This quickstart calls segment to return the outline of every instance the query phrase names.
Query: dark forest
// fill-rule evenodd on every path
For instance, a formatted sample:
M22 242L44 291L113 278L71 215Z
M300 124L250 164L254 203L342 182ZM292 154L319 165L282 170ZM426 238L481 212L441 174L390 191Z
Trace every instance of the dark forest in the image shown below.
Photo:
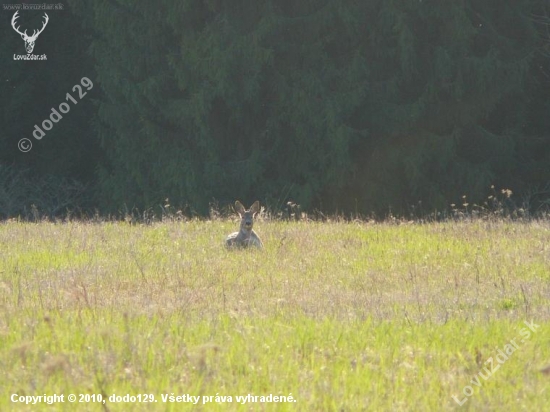
M257 199L274 209L290 199L302 205L303 210L320 210L327 213L405 214L419 204L424 211L444 210L467 196L468 202L481 203L491 191L510 190L516 202L535 208L550 199L550 3L542 0L425 1L337 0L312 1L262 0L231 2L218 0L96 1L69 0L62 10L19 10L17 24L30 33L43 25L45 12L50 20L37 39L32 54L48 56L44 61L17 60L14 56L27 54L24 42L11 24L16 10L3 8L0 29L0 106L0 218L21 215L33 208L53 215L76 209L109 214L132 208L146 210L166 203L206 216L210 203L225 205L241 199L248 204ZM55 110L61 117L38 139L33 133ZM17 145L22 138L31 141L33 150L23 153ZM60 113L61 103L69 104L69 112Z

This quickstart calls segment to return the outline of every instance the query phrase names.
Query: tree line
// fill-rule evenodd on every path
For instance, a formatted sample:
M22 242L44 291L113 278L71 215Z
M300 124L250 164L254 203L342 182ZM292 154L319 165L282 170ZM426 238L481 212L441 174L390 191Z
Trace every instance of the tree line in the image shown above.
M236 3L219 0L160 0L155 2L116 0L70 0L62 12L49 12L50 22L37 41L35 53L46 53L47 61L32 62L11 60L14 53L24 53L21 39L10 25L13 13L3 9L0 42L2 60L0 138L0 167L20 168L37 179L57 177L60 185L77 184L84 188L78 206L110 213L126 208L154 208L169 199L171 204L205 214L211 202L230 203L237 198L247 203L257 199L273 207L291 199L306 209L350 213L403 213L419 203L424 210L443 210L466 195L471 202L481 202L492 186L509 189L517 196L543 191L550 181L550 48L548 3L543 0L382 1L326 0L249 0ZM38 141L31 136L35 124L41 123L84 76L93 82L94 88ZM21 12L29 27L40 27L42 11ZM16 142L26 136L34 143L31 152L21 154Z

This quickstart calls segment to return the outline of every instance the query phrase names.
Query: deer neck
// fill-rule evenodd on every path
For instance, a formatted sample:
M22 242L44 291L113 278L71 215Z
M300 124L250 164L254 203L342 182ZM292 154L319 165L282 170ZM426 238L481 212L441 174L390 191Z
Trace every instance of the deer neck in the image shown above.
M252 232L252 228L247 228L243 225L241 225L241 232L246 238L250 237Z

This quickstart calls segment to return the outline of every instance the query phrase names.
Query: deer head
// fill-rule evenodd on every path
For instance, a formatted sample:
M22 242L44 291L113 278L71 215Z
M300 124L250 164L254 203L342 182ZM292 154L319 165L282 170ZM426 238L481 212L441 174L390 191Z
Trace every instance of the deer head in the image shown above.
M235 201L235 209L241 218L241 230L243 231L250 232L252 229L255 215L260 212L260 208L259 201L256 201L247 211L240 201Z
M26 32L21 32L18 27L15 26L16 20L19 16L18 15L18 11L16 11L12 19L11 23L14 30L19 34L20 34L22 38L25 42L25 47L28 54L32 53L34 48L36 39L46 26L49 20L48 16L45 12L45 20L41 29L39 30L34 30L32 36L28 36Z

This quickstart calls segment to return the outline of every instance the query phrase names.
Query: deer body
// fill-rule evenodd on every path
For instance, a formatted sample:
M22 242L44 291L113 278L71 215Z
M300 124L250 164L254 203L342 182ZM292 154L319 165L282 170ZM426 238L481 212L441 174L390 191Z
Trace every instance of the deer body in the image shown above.
M226 239L226 248L246 248L250 246L254 246L261 249L263 245L260 239L253 229L254 216L258 213L260 209L259 203L257 200L247 211L239 201L235 201L235 209L240 216L241 217L240 230L229 235Z

